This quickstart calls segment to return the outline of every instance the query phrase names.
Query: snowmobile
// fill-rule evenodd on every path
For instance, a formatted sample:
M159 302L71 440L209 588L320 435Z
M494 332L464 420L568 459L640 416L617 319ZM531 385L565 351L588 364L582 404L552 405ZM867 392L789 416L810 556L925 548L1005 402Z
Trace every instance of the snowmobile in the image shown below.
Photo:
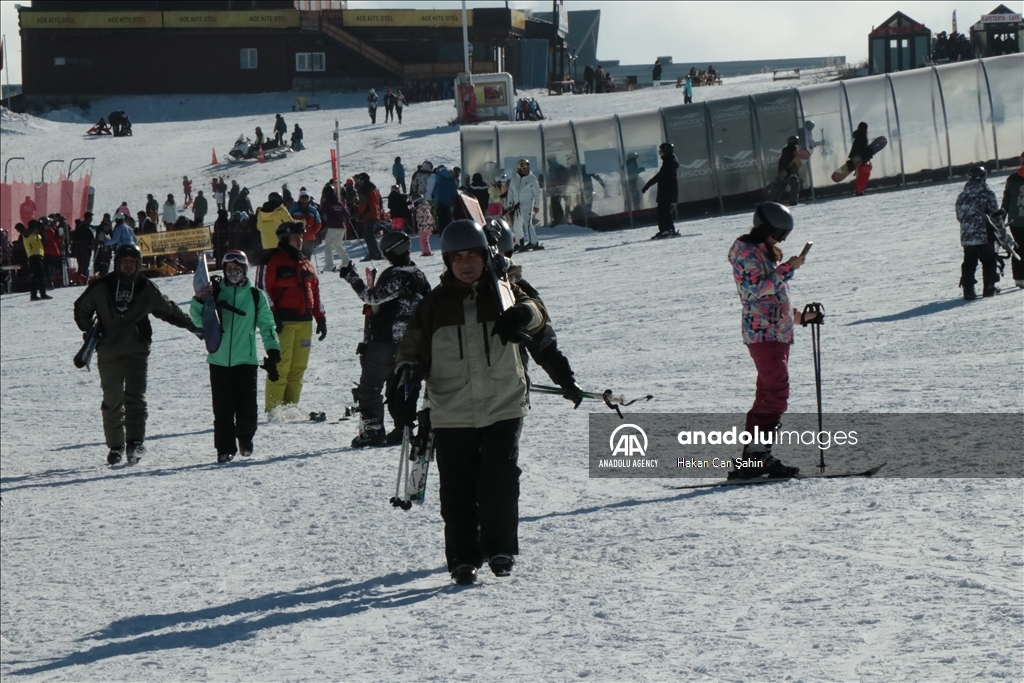
M234 163L258 159L260 152L260 146L254 145L250 138L242 134L235 142L233 147L227 154L227 162ZM274 140L266 140L262 145L263 155L265 160L281 158L288 154L288 148L285 146L278 146Z

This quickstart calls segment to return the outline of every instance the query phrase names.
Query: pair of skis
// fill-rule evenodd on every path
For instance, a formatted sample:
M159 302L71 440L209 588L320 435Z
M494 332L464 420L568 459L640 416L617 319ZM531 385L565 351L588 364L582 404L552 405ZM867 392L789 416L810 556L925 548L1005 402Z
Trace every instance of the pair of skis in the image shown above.
M413 504L422 505L425 499L427 477L430 464L434 459L434 438L429 415L429 403L417 413L417 428L414 435L411 426L405 426L403 430L403 440L400 456L395 494L390 500L391 504L404 510L410 510Z
M739 486L747 486L783 482L793 480L848 478L860 477L864 478L871 477L879 472L887 463L882 463L866 470L842 473L809 475L797 475L793 477L766 477L747 479L736 479L719 481L708 483L667 486L665 487L672 490L686 490L708 488L719 488Z

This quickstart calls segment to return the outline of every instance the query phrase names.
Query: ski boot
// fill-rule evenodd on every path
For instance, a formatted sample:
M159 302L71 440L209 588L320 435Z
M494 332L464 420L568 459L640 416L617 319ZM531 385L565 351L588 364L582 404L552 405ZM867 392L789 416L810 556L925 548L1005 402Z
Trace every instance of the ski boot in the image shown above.
M451 573L451 578L456 585L463 586L471 585L475 583L477 579L477 570L474 566L467 564L463 564L456 567Z
M217 458L217 462L220 464L231 462L234 456L233 454L227 453L218 453Z
M992 286L984 287L982 295L983 299L984 298L992 297L1000 293L1000 289L994 285Z
M387 433L386 440L386 445L391 446L403 444L404 432L403 428L396 426L394 429Z
M749 445L744 445L739 461L750 464L738 466L727 474L727 480L747 480L759 478L767 474L766 464L771 458L771 445L766 446L759 444L753 448ZM756 464L759 460L762 464Z
M352 448L381 447L387 446L387 435L383 429L367 429L355 437L351 443Z
M253 452L253 445L251 441L249 442L239 443L239 451L240 455L244 458L250 457Z
M968 301L975 300L977 297L974 286L975 282L965 283L962 278L959 285L963 290L964 299Z
M799 475L799 468L794 466L787 465L773 456L769 455L764 461L765 465L765 470L769 478L791 478Z
M137 464L146 452L146 447L142 441L128 441L126 451L127 464Z
M507 554L499 554L490 558L488 563L491 570L494 575L500 577L506 577L510 575L515 562L514 557Z
M111 448L108 454L107 459L107 465L115 465L121 462L122 458L122 448Z

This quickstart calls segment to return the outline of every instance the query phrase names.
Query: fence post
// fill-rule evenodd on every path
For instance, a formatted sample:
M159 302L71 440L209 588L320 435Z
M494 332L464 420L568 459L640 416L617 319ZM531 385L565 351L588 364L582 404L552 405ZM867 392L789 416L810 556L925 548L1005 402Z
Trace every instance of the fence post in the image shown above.
M947 159L949 179L953 178L952 169L952 162L950 141L949 137L948 122L944 99L944 95L940 76L936 67L932 66L931 68L934 74L938 88L940 97L940 103L943 115L947 150Z
M896 117L896 126L899 136L899 153L901 168L901 185L905 188L906 184L902 138L902 130L894 86L890 74L884 74L890 86L890 90L892 97L895 119Z
M1000 170L1000 156L998 150L998 145L995 124L995 116L990 83L985 64L984 59L978 59L984 74L989 103L990 120L992 127L993 140L996 163L996 171Z

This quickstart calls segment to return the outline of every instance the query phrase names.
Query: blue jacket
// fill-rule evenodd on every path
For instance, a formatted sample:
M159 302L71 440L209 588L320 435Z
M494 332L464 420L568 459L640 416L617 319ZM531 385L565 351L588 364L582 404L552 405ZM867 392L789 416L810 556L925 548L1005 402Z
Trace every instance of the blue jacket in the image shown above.
M400 163L394 163L392 170L392 175L397 179L405 179L405 171L404 166Z
M120 222L115 228L111 238L105 241L105 246L115 246L123 244L137 244L137 239L133 231L126 223Z
M444 172L436 172L436 179L431 199L432 198L436 205L448 206L452 205L457 194L458 189L455 181L448 170L444 168Z

